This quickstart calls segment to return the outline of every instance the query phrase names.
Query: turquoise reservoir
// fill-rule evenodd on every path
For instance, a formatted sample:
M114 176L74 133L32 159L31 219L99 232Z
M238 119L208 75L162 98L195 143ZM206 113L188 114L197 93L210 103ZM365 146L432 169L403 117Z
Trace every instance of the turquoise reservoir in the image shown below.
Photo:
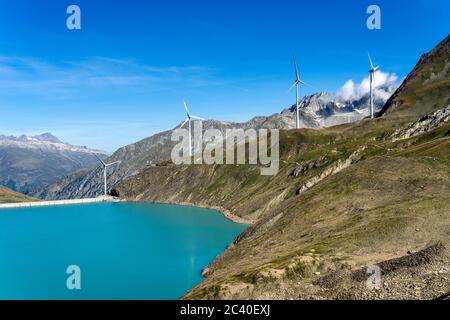
M190 207L136 203L98 203L82 205L9 209L0 209L0 299L177 299L202 281L201 270L226 249L236 236L245 230L246 226L231 222L215 211ZM66 283L69 276L66 272L67 267L73 265L79 266L81 270L81 290L68 290Z

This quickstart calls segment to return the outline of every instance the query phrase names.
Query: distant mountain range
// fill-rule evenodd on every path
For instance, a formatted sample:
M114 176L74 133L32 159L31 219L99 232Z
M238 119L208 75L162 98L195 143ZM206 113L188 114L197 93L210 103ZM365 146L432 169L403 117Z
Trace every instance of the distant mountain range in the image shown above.
M98 164L97 156L104 159L108 156L105 152L84 147L76 146L61 142L58 138L49 133L32 136L24 135L17 137L0 135L0 184L19 192L27 194L32 194L37 192L45 186L57 179L85 168L89 168Z
M369 115L369 94L366 93L345 99L340 93L321 92L316 94L304 97L300 102L301 115L301 128L320 128L355 122ZM174 144L171 140L172 129L155 135L133 144L120 148L107 161L122 161L119 165L109 168L108 177L108 185L112 188L126 178L137 174L143 169L169 160ZM55 182L45 188L32 193L33 196L44 199L66 199L95 197L103 193L102 176L103 172L101 168L97 168L74 173ZM221 130L223 132L227 129L251 128L258 129L262 128L273 129L295 129L295 104L279 113L268 116L260 116L243 123L209 120L203 122L204 130L212 128ZM391 84L378 86L375 92L375 109L377 113L397 87Z

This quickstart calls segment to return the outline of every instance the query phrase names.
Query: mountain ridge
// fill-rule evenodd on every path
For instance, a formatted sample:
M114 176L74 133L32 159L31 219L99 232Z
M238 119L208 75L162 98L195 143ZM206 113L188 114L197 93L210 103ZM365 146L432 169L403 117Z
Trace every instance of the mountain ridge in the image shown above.
M0 134L0 139L6 139L26 142L27 141L40 141L47 142L62 143L59 139L52 134L50 133L42 133L44 134L36 135L26 135L24 134L18 137L12 136L1 136Z
M22 135L18 137L10 136L0 135L0 184L22 193L31 194L42 188L57 179L81 169L91 167L97 165L98 161L97 156L104 159L108 156L105 152L98 150L81 147L62 142L56 137L49 133L38 135Z
M449 35L428 53L423 54L414 68L401 85L387 101L378 116L381 117L385 116L390 117L406 117L413 118L423 116L437 110L450 103L450 100L446 94L450 91L450 62L448 58L450 55L450 35Z
M69 150L87 153L108 155L103 151L80 146L71 145L71 144L62 142L56 137L50 133L45 133L40 135L22 135L18 137L12 136L0 135L0 146L11 145L16 145L17 147L32 148L43 148L54 149Z

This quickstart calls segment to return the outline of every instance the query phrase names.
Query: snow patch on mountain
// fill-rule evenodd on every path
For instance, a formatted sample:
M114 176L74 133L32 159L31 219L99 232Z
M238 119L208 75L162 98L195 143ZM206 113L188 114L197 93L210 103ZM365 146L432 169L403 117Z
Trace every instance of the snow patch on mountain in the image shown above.
M0 147L13 146L18 148L29 149L35 149L49 151L66 151L82 153L91 154L105 155L106 153L102 151L88 148L81 146L75 146L61 141L56 137L50 133L45 133L40 135L22 135L18 137L10 136L0 135Z
M355 122L360 120L370 115L370 82L369 75L359 83L356 83L352 80L348 80L336 93L322 92L304 97L299 103L301 126L303 128L321 128ZM387 101L399 86L397 74L387 73L378 70L375 74L375 79L373 92L374 96L374 104L375 112L379 112ZM284 110L281 114L294 116L296 108L294 105L289 108Z

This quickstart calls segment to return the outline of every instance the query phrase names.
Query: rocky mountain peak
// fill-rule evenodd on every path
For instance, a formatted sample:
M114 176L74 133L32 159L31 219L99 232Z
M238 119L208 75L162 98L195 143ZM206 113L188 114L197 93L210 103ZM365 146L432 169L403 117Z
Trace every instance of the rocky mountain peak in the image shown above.
M431 51L422 56L415 67L402 84L386 103L378 116L389 116L392 114L403 117L417 118L438 110L449 104L448 92L450 92L450 85L448 80L450 76L450 34Z
M43 133L45 134L35 135L31 135L33 136L27 135L22 135L16 139L17 141L21 141L25 142L34 141L49 142L58 143L62 143L59 139L52 134L50 133ZM13 139L11 140L16 140L12 137Z

